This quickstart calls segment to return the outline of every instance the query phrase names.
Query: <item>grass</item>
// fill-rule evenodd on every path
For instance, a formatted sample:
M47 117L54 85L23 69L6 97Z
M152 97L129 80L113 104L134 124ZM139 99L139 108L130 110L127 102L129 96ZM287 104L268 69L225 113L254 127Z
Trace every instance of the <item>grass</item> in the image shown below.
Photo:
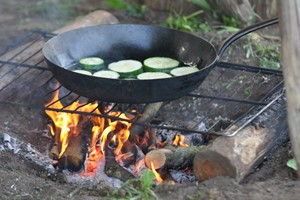
M139 18L144 18L145 12L147 8L145 4L140 4L132 2L128 3L126 1L122 0L106 0L106 4L111 8L117 10L126 10L127 14L132 17Z
M198 18L196 17L198 16L204 12L203 10L199 10L187 16L183 16L181 13L176 13L175 11L171 12L168 18L167 17L166 23L167 27L179 30L190 32L195 32L201 30L199 31L207 32L211 30L210 26L207 24L203 22Z
M140 178L130 179L124 183L121 187L113 192L112 197L112 198L120 200L120 199L129 200L157 200L158 198L153 189L154 184L153 183L155 177L153 172L149 170L144 170Z
M243 45L243 49L244 49L246 54L246 58L258 58L259 62L259 66L272 69L279 70L282 57L280 50L280 46L275 44L266 44L264 45L261 41L257 41L253 40L253 35L249 35L247 38L247 41L245 45ZM260 40L262 39L261 37Z

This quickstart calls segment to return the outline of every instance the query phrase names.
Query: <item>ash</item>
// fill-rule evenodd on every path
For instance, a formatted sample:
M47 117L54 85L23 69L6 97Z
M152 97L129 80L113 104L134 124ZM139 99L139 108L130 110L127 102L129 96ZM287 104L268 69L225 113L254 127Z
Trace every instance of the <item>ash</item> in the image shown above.
M36 166L42 171L46 172L48 178L57 177L58 171L53 167L52 163L52 159L48 157L48 152L42 153L35 149L30 143L26 143L19 140L11 136L7 133L0 133L0 151L10 151L24 159L29 161ZM67 183L85 186L94 186L98 183L103 182L107 185L117 188L121 186L122 181L114 178L108 177L104 172L104 166L105 162L104 158L100 159L98 167L95 175L91 176L83 175L79 173L74 173L64 170L62 172L64 176L63 178Z
M63 170L63 174L64 174L66 179L68 183L73 184L84 186L94 186L100 183L101 182L103 182L108 185L115 188L119 188L122 184L123 182L120 180L115 178L109 177L104 173L105 159L106 158L102 157L99 159L99 163L96 171L95 174L89 175L90 174L81 173L75 172L77 173L73 173L67 170Z
M41 153L33 147L30 143L26 143L19 140L10 136L8 133L2 133L0 136L0 151L10 151L24 159L30 161L35 164L35 165L41 169L45 170L48 174L49 176L56 173L54 172L56 171L52 165L52 161L48 156L48 154L45 154Z

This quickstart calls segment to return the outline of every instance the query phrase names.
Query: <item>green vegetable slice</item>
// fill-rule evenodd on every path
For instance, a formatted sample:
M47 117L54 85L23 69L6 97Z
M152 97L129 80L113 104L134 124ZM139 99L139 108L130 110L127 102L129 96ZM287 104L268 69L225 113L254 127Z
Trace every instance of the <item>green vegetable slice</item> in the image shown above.
M199 71L199 69L195 67L180 67L176 68L170 71L170 73L174 76L181 76L193 73Z
M112 71L108 70L102 70L104 71L99 71L94 73L93 76L104 78L118 79L120 76L117 72Z
M179 63L180 62L176 60L171 58L165 57L152 57L144 60L144 63L143 61L145 71L150 72L170 72L173 68L178 67Z
M168 78L172 77L172 76L166 73L162 72L146 72L139 74L137 77L137 79L141 80L145 80L158 79Z
M108 69L109 69L116 72L120 74L120 77L126 78L129 77L134 77L139 74L143 72L142 66L143 67L141 62L134 60L120 60L122 61L114 62L108 65Z
M84 70L73 70L73 72L74 72L86 75L92 75L92 73L88 71Z
M79 60L79 62L83 69L88 70L98 70L104 67L104 60L100 58L96 57L85 57L87 58L83 58Z

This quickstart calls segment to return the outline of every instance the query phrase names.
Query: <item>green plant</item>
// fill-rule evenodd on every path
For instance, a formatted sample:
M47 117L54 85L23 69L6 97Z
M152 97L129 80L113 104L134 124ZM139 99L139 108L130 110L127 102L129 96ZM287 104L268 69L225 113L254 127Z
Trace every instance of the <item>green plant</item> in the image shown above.
M147 8L146 5L142 4L132 3L130 4L128 4L126 9L128 14L129 15L136 18L143 18L145 14Z
M127 181L119 188L113 192L113 196L117 199L130 199L130 200L134 199L139 200L154 200L159 199L153 190L153 181L155 177L153 172L149 170L144 170L140 178L130 179Z
M106 0L107 5L114 9L118 10L122 10L127 8L127 3L123 0Z
M255 41L254 43L252 37L254 35L250 34L247 38L247 42L246 43L243 47L246 53L246 58L258 58L259 62L259 65L262 67L274 69L280 69L280 63L282 59L282 58L279 45L271 44L264 45L260 42Z
M295 159L294 158L289 160L288 159L287 166L297 171L297 163Z
M143 4L133 3L135 2L130 3L126 3L126 1L124 0L106 0L107 5L111 7L112 9L119 10L126 10L126 11L130 17L131 16L137 18L143 18L147 7Z
M167 26L174 29L186 31L191 32L195 32L199 30L203 31L204 32L210 31L210 27L205 23L201 22L200 20L196 18L197 16L204 12L203 10L199 10L187 16L183 16L179 13L177 13L173 11L169 16L166 21Z
M239 27L241 24L241 22L237 19L235 17L229 16L222 16L222 21L224 25L224 26L229 27Z

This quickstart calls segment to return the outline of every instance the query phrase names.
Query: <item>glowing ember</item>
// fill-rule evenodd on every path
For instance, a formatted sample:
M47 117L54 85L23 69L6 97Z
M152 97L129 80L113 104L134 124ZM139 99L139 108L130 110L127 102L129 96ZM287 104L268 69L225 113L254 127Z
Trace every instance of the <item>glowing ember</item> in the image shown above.
M185 147L190 145L184 143L185 137L182 135L176 135L174 141L173 140L173 145L178 146L182 146Z
M156 171L154 165L152 161L151 164L151 169L153 172L156 178L157 182L161 183L162 181L163 183L163 180L159 173Z

